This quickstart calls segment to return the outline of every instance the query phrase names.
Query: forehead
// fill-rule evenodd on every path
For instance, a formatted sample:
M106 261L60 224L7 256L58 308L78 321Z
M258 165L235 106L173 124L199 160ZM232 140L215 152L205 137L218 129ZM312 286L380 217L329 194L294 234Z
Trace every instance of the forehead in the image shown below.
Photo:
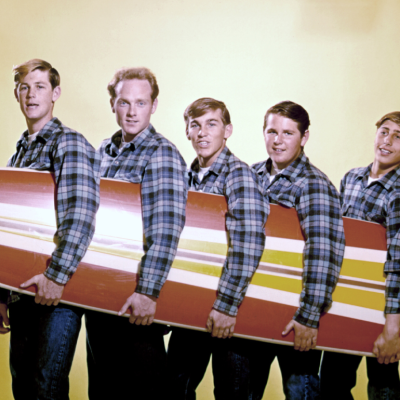
M297 122L291 119L278 114L270 114L267 119L266 130L269 129L289 130L291 131L300 133Z
M134 97L147 98L151 99L151 95L152 91L151 86L148 80L134 79L127 80L123 80L118 83L115 88L116 97L122 96L120 97Z
M204 122L210 120L216 120L222 123L222 114L220 109L216 109L218 110L209 110L204 114L198 117L189 117L189 122L194 121Z
M399 124L396 123L390 120L385 120L383 124L377 129L380 129L385 128L390 130L399 131L400 133L400 128Z
M50 85L50 80L49 71L47 70L45 71L38 69L31 71L21 77L19 82L20 84L27 83L32 83L36 82L49 83Z

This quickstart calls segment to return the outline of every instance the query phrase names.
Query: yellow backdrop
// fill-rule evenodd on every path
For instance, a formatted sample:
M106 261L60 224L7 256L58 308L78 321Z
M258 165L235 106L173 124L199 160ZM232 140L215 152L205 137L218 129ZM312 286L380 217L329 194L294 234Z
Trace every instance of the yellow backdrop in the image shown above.
M326 173L337 187L344 173L352 167L367 165L373 158L374 123L385 113L400 109L398 92L400 85L400 52L398 42L400 35L400 2L393 0L253 0L154 0L150 1L126 0L95 0L61 2L57 0L2 0L0 19L1 45L0 74L1 137L0 166L4 166L15 147L15 143L25 128L25 122L13 97L12 66L33 58L42 58L52 63L61 73L62 94L55 107L55 114L67 125L83 133L95 147L118 128L110 109L106 87L116 68L124 66L148 66L156 75L160 86L159 107L152 120L156 128L178 146L187 162L192 160L194 153L185 137L182 113L188 104L199 97L208 96L223 100L230 110L234 127L233 135L227 143L234 153L249 164L266 158L262 135L263 116L267 108L278 101L289 99L302 104L309 112L311 119L311 136L305 150L312 162ZM72 380L72 399L86 399L84 347L81 339ZM7 360L7 337L1 337L0 384L3 399L11 398ZM274 370L269 389L276 399L282 398L278 371ZM202 388L204 399L210 398L211 382L209 377ZM365 399L365 379L358 388L357 399Z

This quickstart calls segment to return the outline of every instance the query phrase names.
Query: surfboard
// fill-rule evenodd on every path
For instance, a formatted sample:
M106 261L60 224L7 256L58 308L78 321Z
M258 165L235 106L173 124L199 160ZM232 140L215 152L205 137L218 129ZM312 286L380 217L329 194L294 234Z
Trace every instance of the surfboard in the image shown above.
M96 232L88 251L75 273L65 288L62 301L102 312L117 313L126 300L134 291L138 264L143 254L143 242L140 185L116 180L101 179L101 205L97 215ZM386 257L386 244L385 229L378 224L345 218L346 251L339 281L333 296L333 303L328 312L322 315L318 336L318 348L328 350L372 356L373 344L384 325L385 283L383 267ZM226 200L223 196L194 192L189 192L185 227L182 233L176 257L157 303L156 322L202 330L216 297L216 292L227 250L227 235L225 229ZM296 211L272 204L266 228L266 244L262 259L240 308L235 329L235 336L251 339L284 344L293 344L293 332L283 338L281 332L298 308L302 282L302 254L304 242ZM3 168L0 173L0 286L33 295L35 288L23 291L18 288L20 284L34 275L44 271L54 248L53 236L56 230L54 204L55 184L51 173L9 168Z

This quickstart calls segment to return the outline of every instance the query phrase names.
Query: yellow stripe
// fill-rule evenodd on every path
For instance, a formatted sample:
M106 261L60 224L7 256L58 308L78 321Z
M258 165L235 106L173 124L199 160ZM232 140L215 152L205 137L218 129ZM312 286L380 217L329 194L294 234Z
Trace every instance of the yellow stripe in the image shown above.
M261 258L261 262L267 262L275 264L298 268L303 268L302 261L302 253L287 252L275 250L265 250Z
M385 278L383 274L383 264L374 262L364 261L345 259L343 262L341 271L340 275L376 281L385 282Z
M383 311L385 306L385 297L384 293L379 293L350 288L343 287L337 286L333 294L333 301L352 305L375 310Z
M214 243L210 242L202 241L196 241L188 239L183 239L181 238L179 242L179 249L189 250L217 255L221 255L226 256L228 248L227 244Z

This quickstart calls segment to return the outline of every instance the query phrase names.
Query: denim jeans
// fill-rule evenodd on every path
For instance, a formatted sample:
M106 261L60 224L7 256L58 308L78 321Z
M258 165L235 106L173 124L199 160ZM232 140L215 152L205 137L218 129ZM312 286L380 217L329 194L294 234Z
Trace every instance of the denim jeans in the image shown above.
M252 400L252 389L250 377L250 354L249 347L253 342L237 338L225 339L212 338L209 333L179 328L173 328L168 349L168 372L170 387L170 398L178 400L196 400L196 389L203 378L212 354L212 368L214 380L214 395L216 400Z
M87 338L87 354L89 385L89 400L118 399L134 399L159 400L166 398L166 354L163 336L165 326L154 323L148 326L130 324L128 318L120 316L106 314L94 311L85 311Z
M83 309L61 304L57 306L47 306L35 304L33 296L21 295L21 299L9 305L9 312L11 332L10 341L10 366L12 377L12 386L14 398L18 400L69 400L69 375L81 326Z
M335 399L348 400L353 400L351 390L356 384L356 377L357 370L362 359L360 356L330 352L324 352L321 368L321 391L324 400L331 400ZM368 400L394 400L400 399L399 363L383 364L379 364L376 358L372 357L367 357L368 392Z
M319 382L318 374L321 356L321 352L317 350L312 350L305 352L296 351L292 346L280 345L249 340L245 339L238 339L232 354L226 353L221 355L222 357L237 358L248 365L248 376L246 380L249 386L249 400L261 400L263 396L268 380L272 362L277 357L282 376L283 389L286 399L291 400L303 400L320 399ZM225 362L226 365L232 365Z

